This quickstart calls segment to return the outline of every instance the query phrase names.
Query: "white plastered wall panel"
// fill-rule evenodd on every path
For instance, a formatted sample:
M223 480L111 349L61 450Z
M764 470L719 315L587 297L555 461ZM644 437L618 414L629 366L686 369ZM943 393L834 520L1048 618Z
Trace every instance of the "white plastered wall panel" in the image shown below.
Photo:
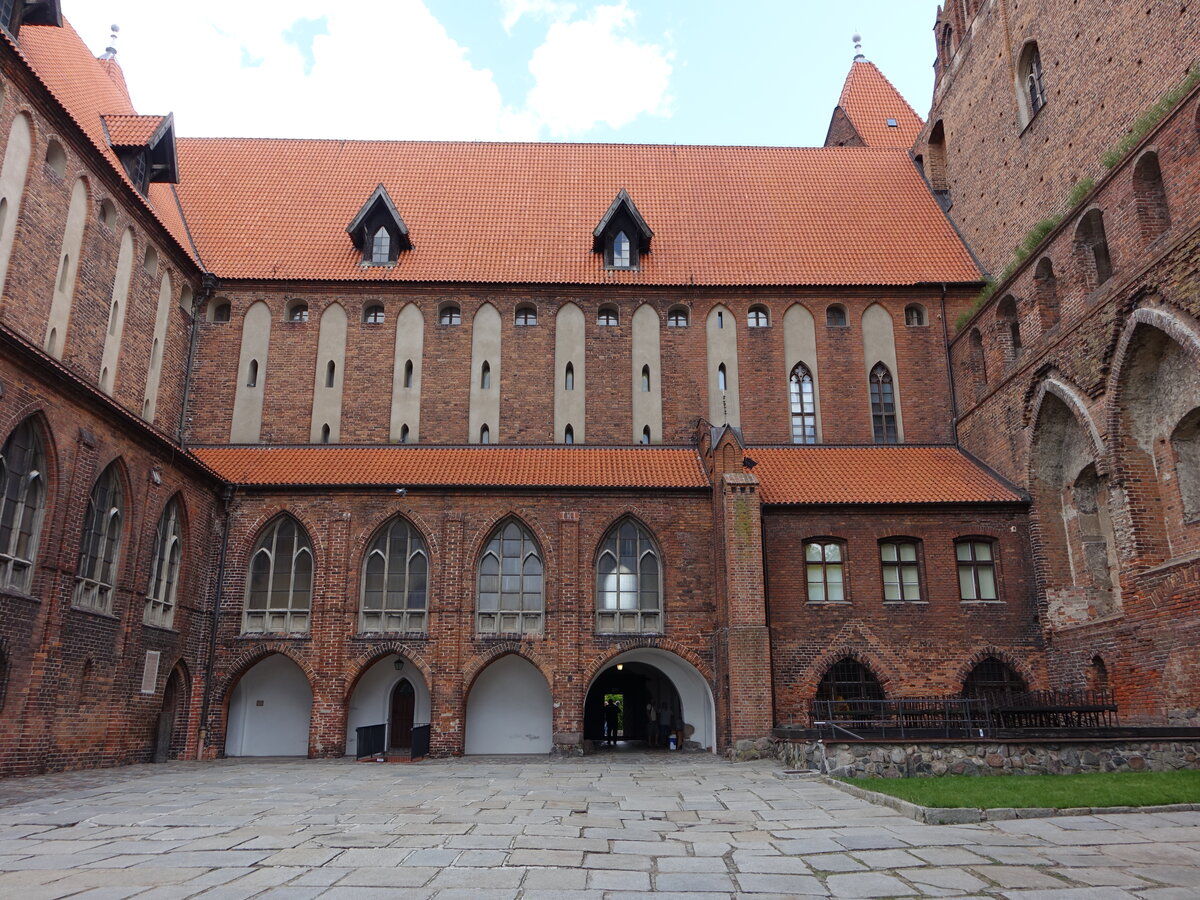
M152 423L155 417L168 327L172 305L172 284L168 273L164 272L161 279L156 314L154 336L151 351L150 365L147 373L146 386L142 414L143 418Z
M643 304L635 311L632 321L632 438L635 443L641 442L645 427L650 426L650 443L657 444L662 442L662 394L660 340L660 319L656 311L648 304ZM649 371L649 390L644 390L643 371L647 367Z
M555 405L554 441L563 443L567 425L572 426L574 443L583 443L586 439L585 318L581 309L575 303L567 303L557 313L555 323ZM572 367L573 388L569 391L566 386L566 375L568 364Z
M27 173L31 150L32 134L29 118L25 113L16 116L10 129L0 173L0 296L4 290Z
M272 318L270 308L261 300L251 306L244 316L230 437L231 443L256 443L260 440L263 406Z
M712 424L718 426L726 424L740 428L740 416L736 322L735 318L724 305L718 305L709 312L706 322L709 419ZM724 365L726 386L723 391L720 384L720 367Z
M891 372L893 383L894 398L896 413L897 437L899 442L904 442L904 433L902 407L901 380L897 365L892 315L880 304L872 304L862 315L862 329L864 350L865 382L869 401L869 383L871 371L878 362L883 362Z
M790 420L791 388L791 373L797 363L803 362L811 374L813 383L814 405L816 416L816 430L818 443L823 440L822 431L819 377L817 360L814 316L801 304L794 304L786 310L783 321L784 329L785 363L784 382L788 413Z
M324 428L328 427L328 442L337 443L340 437L340 424L342 404L347 318L344 307L337 302L327 307L321 316L314 385L310 439L314 443L323 441Z
M527 660L514 654L509 654L494 662L482 671L471 688L467 698L466 711L465 752L469 754L521 754L548 753L552 748L552 703L549 685L539 670Z
M72 299L78 271L80 252L85 228L88 206L88 193L86 184L82 178L76 181L73 187L61 246L44 342L44 350L57 359L61 359L66 342L66 335L72 311Z
M118 369L134 259L132 232L127 228L122 235L110 303L109 316L102 356L99 383L100 389L111 396L114 392Z
M468 443L480 443L482 426L487 426L491 443L498 443L500 436L499 409L500 405L501 347L501 318L496 308L486 302L476 313L472 325L472 357ZM485 362L489 369L489 388L482 387L482 373Z
M716 751L715 705L711 688L705 678L691 663L671 652L655 648L638 648L615 656L605 664L596 677L619 664L638 662L652 666L668 677L679 695L684 723L693 727L694 731L691 738L707 750Z
M414 703L413 722L415 726L431 722L431 699L429 690L419 670L410 662L405 662L401 671L395 670L395 663L400 657L393 654L379 660L361 676L351 696L347 717L346 754L353 756L357 755L357 728L387 723L386 746L391 747L391 700L393 691L401 680L408 680L414 690Z
M312 704L312 691L304 672L284 655L276 654L266 658L248 670L235 687L230 699L225 751L229 757L294 756L308 757L309 733Z
M405 425L408 429L408 442L419 441L424 318L419 308L411 303L402 309L397 319L394 357L390 429L390 440L400 441ZM405 387L405 374L410 361L412 366L410 386Z

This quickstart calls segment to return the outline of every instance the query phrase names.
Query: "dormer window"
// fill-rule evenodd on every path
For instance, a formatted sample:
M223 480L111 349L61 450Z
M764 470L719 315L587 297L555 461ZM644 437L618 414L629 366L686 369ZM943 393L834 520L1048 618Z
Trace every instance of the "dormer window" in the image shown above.
M653 234L626 191L622 188L593 232L593 252L604 254L604 267L611 269L639 269L641 256L650 251L650 241Z
M362 254L362 265L367 266L391 266L396 263L400 252L412 249L408 228L384 186L380 183L346 229L356 247Z
M174 135L173 114L163 116L117 115L103 115L102 122L110 145L120 160L130 181L140 193L145 194L150 183L179 183Z

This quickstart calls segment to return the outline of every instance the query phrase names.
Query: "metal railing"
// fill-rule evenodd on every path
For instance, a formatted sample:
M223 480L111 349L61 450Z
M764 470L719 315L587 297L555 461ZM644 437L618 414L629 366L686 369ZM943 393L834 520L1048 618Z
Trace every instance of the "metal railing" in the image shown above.
M810 721L823 740L892 737L982 737L991 726L987 700L972 698L896 698L884 700L865 699L813 701L810 708Z

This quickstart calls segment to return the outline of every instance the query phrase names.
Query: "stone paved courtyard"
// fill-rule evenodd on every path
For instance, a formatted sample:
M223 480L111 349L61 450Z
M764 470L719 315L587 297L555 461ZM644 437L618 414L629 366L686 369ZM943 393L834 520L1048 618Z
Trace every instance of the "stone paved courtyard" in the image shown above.
M1111 815L941 827L920 824L816 782L780 780L774 762L732 764L710 757L631 754L558 761L525 758L428 761L413 765L287 760L178 763L0 781L0 898L172 898L321 897L619 898L640 895L790 897L979 896L1013 898L1200 898L1200 813Z

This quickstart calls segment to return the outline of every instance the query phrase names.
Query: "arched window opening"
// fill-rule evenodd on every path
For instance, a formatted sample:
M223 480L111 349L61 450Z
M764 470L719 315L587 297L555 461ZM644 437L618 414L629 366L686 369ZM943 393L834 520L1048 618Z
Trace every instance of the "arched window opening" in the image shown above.
M878 444L894 444L898 442L898 433L893 380L889 369L882 363L878 363L872 370L870 376L870 396L873 424L874 442Z
M176 602L176 593L181 559L182 537L180 518L180 506L178 500L172 499L165 508L158 523L155 539L150 581L145 599L144 614L144 624L168 629L172 626Z
M612 266L619 268L629 268L631 264L630 242L629 239L624 231L619 231L613 239L612 262Z
M530 532L518 521L509 519L493 532L485 547L478 566L477 631L481 634L534 634L543 631L543 565L539 550Z
M600 633L638 633L662 631L662 572L659 552L648 532L632 519L625 519L609 530L601 544L596 566L596 630Z
M213 308L211 321L215 323L228 323L231 319L231 304L228 302L223 302L215 305Z
M293 518L284 514L269 525L255 545L248 572L246 604L243 620L243 633L306 633L309 629L313 579L313 553L309 537Z
M648 446L651 442L651 432L650 428L647 424L643 429L641 439L641 443Z
M1059 302L1057 290L1057 282L1052 262L1048 257L1043 257L1035 267L1034 278L1034 284L1035 296L1043 329L1047 329L1054 326L1059 320Z
M1028 690L1026 683L1011 667L995 657L987 657L978 663L965 678L963 686L963 697L986 700L993 706L1010 705L1014 698Z
M61 260L60 267L60 274L58 282L58 291L61 292L65 291L67 286L67 278L69 273L70 259L69 254L64 254Z
M689 317L688 310L684 307L675 307L668 311L667 322L668 327L687 327L689 323Z
M74 606L111 614L123 523L123 496L116 462L107 467L92 489L86 512L75 585Z
M918 543L916 541L901 539L880 541L880 552L884 601L922 601Z
M1007 295L997 304L997 320L1008 339L1013 354L1019 353L1022 348L1020 322L1015 299L1011 295Z
M716 319L718 329L723 329L724 323L724 315L723 311L718 311Z
M1100 694L1107 694L1109 690L1109 677L1106 664L1101 656L1096 655L1091 658L1086 674L1088 690Z
M111 230L115 222L116 216L116 208L114 203L110 200L106 198L99 203L99 220L102 225Z
M953 42L954 40L953 29L950 23L946 23L943 27L940 46L940 55L943 67L948 67L952 58L954 47Z
M905 307L904 315L905 317L905 325L909 327L918 327L927 325L926 313L925 309L922 305L913 303Z
M481 366L480 375L480 388L483 390L489 390L491 387L491 373L489 361L484 361Z
M608 327L619 325L619 320L618 313L616 308L612 306L604 306L599 309L597 319L597 325Z
M408 424L403 424L401 428L400 437L400 443L408 443L409 441L410 430Z
M143 260L143 267L148 274L152 276L156 275L159 262L159 255L156 249L152 246L147 246Z
M845 307L839 304L834 304L827 307L826 314L826 323L828 327L846 327L848 323L847 313Z
M970 368L975 391L975 398L979 399L985 393L988 382L988 377L984 344L982 334L978 328L973 328L968 339L970 351Z
M877 677L869 668L851 657L846 657L833 664L827 671L818 685L815 698L820 704L813 712L812 718L822 720L832 717L868 722L878 716L878 701L885 699L884 691Z
M326 444L330 443L331 431L329 424L323 424L322 426L320 439L321 443Z
M375 304L367 307L364 312L364 323L371 325L380 325L385 323L385 311L382 305Z
M302 301L292 302L288 309L287 321L293 323L306 323L309 319L309 309L308 304Z
M1077 477L1070 489L1070 504L1074 513L1081 558L1077 572L1077 583L1094 587L1103 602L1097 606L1112 606L1116 584L1116 562L1113 551L1114 537L1109 508L1109 493L1106 480L1099 476L1094 464L1089 464Z
M960 593L960 599L964 601L994 601L998 599L997 584L995 569L994 541L986 538L966 538L955 541L955 546Z
M403 387L410 390L413 386L414 365L412 360L407 360L405 364L403 380Z
M427 631L427 616L429 561L426 546L420 534L404 518L396 518L381 529L368 547L363 566L360 629L362 633L398 632L421 633Z
M257 360L251 360L248 367L247 379L246 383L248 387L256 387L259 373L259 364Z
M641 373L641 391L647 393L651 391L651 377L649 365L643 365Z
M573 363L569 362L565 366L564 381L564 390L571 391L575 389L575 373Z
M844 575L845 551L843 542L833 539L816 539L804 543L807 589L807 603L828 603L846 602Z
M810 370L801 362L793 368L790 378L790 398L792 438L794 444L817 444L817 437L814 382Z
M120 313L120 305L119 301L113 301L110 308L110 314L108 326L108 335L112 336L115 335Z
M727 372L725 364L721 363L718 367L717 380L719 390L723 391L727 390Z
M40 534L40 528L46 500L46 460L43 446L33 422L26 420L12 432L0 450L0 562L0 587L23 593L30 593Z
M490 444L490 430L488 425L485 424L481 426L479 441L480 444Z
M1133 172L1133 193L1139 226L1143 240L1148 243L1163 233L1171 225L1166 194L1158 154L1151 151L1143 154L1138 160Z
M371 251L371 262L374 264L385 264L391 261L391 237L386 227L380 226L373 235Z
M928 144L927 167L927 174L930 185L935 194L947 195L949 190L947 167L946 139L944 126L942 121L938 120L931 129Z
M445 326L456 326L461 325L461 311L460 307L454 304L444 304L439 311L439 324Z
M757 305L750 308L748 315L748 327L755 328L768 327L769 323L769 315L765 306Z
M536 307L526 304L517 308L515 315L515 325L520 326L532 326L537 325L537 312Z
M62 146L57 140L51 139L48 144L45 159L46 166L60 179L64 176L67 163L67 156Z
M336 370L336 365L334 361L329 360L326 367L325 388L333 388L335 384Z
M1184 521L1191 524L1200 520L1200 408L1195 408L1183 417L1171 434L1170 441L1174 454L1177 479L1183 510Z
M1029 42L1022 52L1018 68L1022 99L1022 111L1026 122L1033 118L1047 102L1040 51L1036 42Z
M1113 270L1105 230L1102 210L1092 209L1082 217L1075 233L1076 254L1084 273L1089 289L1093 289L1105 283L1112 276Z
M569 445L574 444L574 431L572 425L568 424L564 430L564 443Z

